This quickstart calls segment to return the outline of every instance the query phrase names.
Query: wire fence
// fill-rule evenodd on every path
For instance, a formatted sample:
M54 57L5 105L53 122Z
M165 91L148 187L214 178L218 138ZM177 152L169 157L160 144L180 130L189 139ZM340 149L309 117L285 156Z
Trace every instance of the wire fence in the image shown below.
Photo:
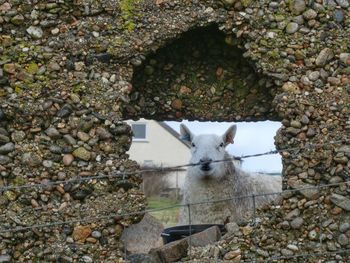
M248 198L252 199L253 205L251 222L253 222L252 226L256 227L258 207L256 205L256 198L270 196L279 196L291 193L302 193L307 190L316 190L319 196L321 191L332 187L350 186L350 179L346 181L298 188L275 192L234 196L215 200L205 200L198 202L178 204L154 209L144 209L139 211L126 213L119 212L96 216L75 218L67 220L52 222L44 222L35 224L9 227L0 226L0 235L6 233L12 233L26 231L36 231L40 229L44 229L79 223L99 222L119 218L127 218L133 216L137 216L160 211L183 207L187 209L188 221L191 234L192 218L192 208L196 206L217 203L228 202L237 199ZM200 163L191 163L189 164L151 169L144 169L131 172L123 172L117 171L111 174L94 176L78 177L65 180L49 181L44 182L19 185L6 185L0 187L0 193L9 190L26 190L42 188L58 185L64 185L70 183L77 183L88 182L92 180L101 180L124 179L131 175L137 175L150 172L169 171L177 170L182 168L200 165ZM332 251L313 251L309 253L304 253L289 255L270 255L264 258L264 262L276 262L280 260L287 260L293 258L322 257L336 255L347 255L350 251L350 249L339 249ZM324 146L329 145L344 144L344 141L335 141L322 144L308 144L301 150L299 146L286 149L275 150L267 152L230 158L213 162L230 162L237 160L286 152L317 149ZM320 230L320 235L317 248L322 248L322 224L318 226ZM245 259L244 262L261 262L256 252L255 258ZM189 255L192 256L192 243L190 236L189 241ZM322 208L320 198L317 198L317 206L321 213ZM255 251L259 250L259 246L253 242L253 246ZM256 238L255 231L252 234L253 241ZM344 173L348 178L349 172L345 170Z

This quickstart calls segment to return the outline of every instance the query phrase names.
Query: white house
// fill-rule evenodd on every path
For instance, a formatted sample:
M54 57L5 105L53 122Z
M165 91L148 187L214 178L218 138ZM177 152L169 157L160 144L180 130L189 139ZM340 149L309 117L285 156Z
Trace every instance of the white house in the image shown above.
M159 122L152 120L141 119L137 121L130 120L126 121L132 128L134 134L132 143L128 153L130 155L130 159L137 161L141 166L152 167L167 167L188 164L190 157L190 149L188 144L187 144L179 138L179 133L163 122ZM170 183L171 187L177 187L182 188L186 172L186 166L183 171L172 172L167 177Z

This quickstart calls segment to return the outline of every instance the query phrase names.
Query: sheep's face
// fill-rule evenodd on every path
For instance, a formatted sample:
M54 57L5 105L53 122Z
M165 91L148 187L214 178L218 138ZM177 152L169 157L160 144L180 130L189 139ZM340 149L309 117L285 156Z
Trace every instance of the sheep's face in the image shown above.
M190 131L186 126L182 124L181 127L181 133L182 139L189 141L191 145L191 158L190 163L195 165L189 168L196 172L193 173L193 175L198 177L200 179L219 179L225 175L225 167L224 162L216 162L225 159L225 148L229 143L233 143L233 139L236 131L236 126L234 125L227 130L224 135L220 136L212 134L206 134L195 136Z

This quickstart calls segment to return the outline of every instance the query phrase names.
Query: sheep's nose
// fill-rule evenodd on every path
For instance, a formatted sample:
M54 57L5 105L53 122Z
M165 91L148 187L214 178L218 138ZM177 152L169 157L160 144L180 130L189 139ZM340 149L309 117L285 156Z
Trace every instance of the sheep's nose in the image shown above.
M208 158L202 158L201 160L200 158L201 170L206 171L210 171L211 169L210 163L212 162L212 159Z
M208 158L201 158L200 161L201 165L203 163L208 163L208 165L211 161L212 163L212 159Z

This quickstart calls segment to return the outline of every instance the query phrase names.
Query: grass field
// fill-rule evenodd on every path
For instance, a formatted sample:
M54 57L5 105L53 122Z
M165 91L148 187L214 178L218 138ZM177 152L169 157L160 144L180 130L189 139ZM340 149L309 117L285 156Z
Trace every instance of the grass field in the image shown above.
M175 207L173 208L164 210L150 213L153 216L159 220L163 223L164 227L169 227L177 225L178 221L179 209L179 207ZM180 201L175 201L167 198L155 197L152 197L148 198L148 209L158 209L175 205L180 204Z

